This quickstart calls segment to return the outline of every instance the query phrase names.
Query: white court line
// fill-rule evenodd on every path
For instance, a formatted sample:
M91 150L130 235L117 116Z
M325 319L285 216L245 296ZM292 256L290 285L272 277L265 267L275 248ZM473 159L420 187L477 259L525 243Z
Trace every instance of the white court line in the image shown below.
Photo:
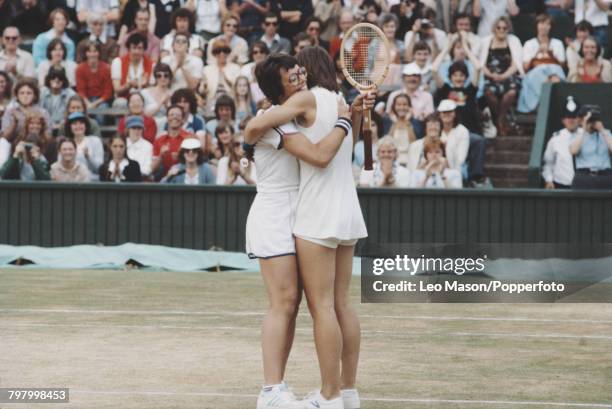
M265 312L239 311L193 311L171 310L97 310L75 309L0 309L0 313L50 313L73 314L102 314L125 315L197 315L218 317L227 316L264 316ZM393 319L418 320L447 321L497 321L520 322L540 322L563 323L583 323L606 324L612 324L612 320L565 319L530 318L524 317L505 318L499 317L476 317L444 316L420 316L376 315L365 315L359 315L360 318ZM304 313L299 316L309 316Z
M449 404L502 405L510 405L521 406L534 405L564 407L612 408L612 404L598 403L564 402L536 401L507 401L485 400L464 400L442 399L416 398L391 398L369 397L362 397L360 400L376 402L420 403ZM232 398L255 398L259 395L253 394L244 394L204 392L173 392L151 391L102 391L70 389L71 393L93 394L104 395L134 395L157 396L198 396L209 397Z
M164 325L131 325L119 324L115 325L85 324L42 323L22 323L0 322L0 328L15 327L63 327L86 328L124 328L147 329L196 330L248 331L260 331L259 327L231 326L186 326ZM395 331L375 330L362 330L361 334L384 334L388 336L405 337L413 338L418 335L424 335L437 336L441 335L486 337L505 338L527 337L536 338L579 339L604 340L612 340L612 336L559 334L555 333L544 334L500 333L462 332L442 333L444 332L422 332L406 334L399 333ZM312 328L296 328L296 332L312 332Z

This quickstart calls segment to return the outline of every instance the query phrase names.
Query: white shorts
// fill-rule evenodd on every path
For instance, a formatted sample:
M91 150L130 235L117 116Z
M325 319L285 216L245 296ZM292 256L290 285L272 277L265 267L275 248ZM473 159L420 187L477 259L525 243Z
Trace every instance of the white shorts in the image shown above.
M298 190L286 192L276 193L257 193L249 212L246 225L246 251L249 258L258 258L265 259L296 254L294 238L292 232L295 221Z
M357 243L358 239L342 240L335 238L327 238L323 239L307 237L299 235L294 235L299 238L328 248L335 249L339 246L353 246Z

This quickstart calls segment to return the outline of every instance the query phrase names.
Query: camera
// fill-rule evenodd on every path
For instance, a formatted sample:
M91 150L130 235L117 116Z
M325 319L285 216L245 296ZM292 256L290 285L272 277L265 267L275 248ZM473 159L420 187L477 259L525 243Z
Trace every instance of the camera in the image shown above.
M29 142L25 142L24 144L24 148L27 150L31 150L33 148L34 144Z
M425 18L423 19L421 19L421 28L424 29L429 29L433 26L430 20Z
M584 105L580 108L579 115L579 116L583 117L590 113L591 115L588 121L589 123L593 123L599 121L601 121L601 108L597 105Z

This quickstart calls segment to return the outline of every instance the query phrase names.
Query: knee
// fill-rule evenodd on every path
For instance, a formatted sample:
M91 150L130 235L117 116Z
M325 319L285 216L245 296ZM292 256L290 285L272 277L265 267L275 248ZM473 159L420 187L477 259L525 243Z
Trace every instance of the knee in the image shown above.
M517 96L517 91L513 89L514 90L510 90L505 94L505 98L511 100L515 99Z
M308 307L312 317L316 319L321 316L335 313L335 307L333 298L331 299L325 298L321 298L316 300L308 300Z
M276 312L289 317L295 317L297 313L301 299L301 296L297 290L287 290L271 301L270 308Z

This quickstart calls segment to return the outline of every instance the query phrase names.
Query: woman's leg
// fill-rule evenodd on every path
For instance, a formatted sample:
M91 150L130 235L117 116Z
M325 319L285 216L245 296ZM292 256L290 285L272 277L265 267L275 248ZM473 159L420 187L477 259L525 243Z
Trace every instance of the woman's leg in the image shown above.
M296 237L296 247L298 255L299 270L311 315L313 319L315 344L320 368L322 384L321 393L326 400L336 398L340 393L340 362L342 350L342 335L334 307L334 289L336 250L316 244Z
M507 117L509 111L515 103L517 96L517 90L511 89L504 94L500 103L499 110L499 116L498 120L500 125L500 127L504 129L500 135L505 136L509 131L509 127Z
M359 358L361 334L360 333L360 326L357 314L349 299L350 283L352 275L354 246L339 246L336 252L336 273L334 294L335 298L335 309L342 332L343 347L342 352L342 371L341 373L342 389L353 389L355 386L357 369Z
M283 382L286 365L293 341L295 329L295 321L301 297L301 290L299 285L296 256L283 256L265 260L260 258L260 265L269 301L269 308L262 326L262 346L265 385L274 385Z

